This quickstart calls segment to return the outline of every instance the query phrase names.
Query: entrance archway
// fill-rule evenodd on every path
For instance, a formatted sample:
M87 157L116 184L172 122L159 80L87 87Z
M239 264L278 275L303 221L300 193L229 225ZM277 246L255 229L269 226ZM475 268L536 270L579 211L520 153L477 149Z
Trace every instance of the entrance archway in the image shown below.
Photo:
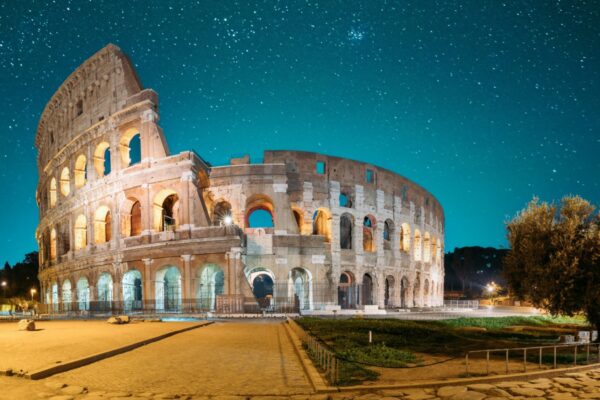
M110 310L112 306L113 294L113 282L112 278L110 274L105 272L101 274L98 280L97 288L98 292L98 303L100 310Z
M124 306L125 310L140 310L143 308L142 299L142 277L141 272L136 269L134 269L125 273L123 277L123 296Z
M156 273L155 289L156 309L158 311L171 312L176 312L181 310L182 301L181 292L181 274L178 268L174 266L169 266L163 268Z
M301 310L308 310L312 309L312 277L309 271L302 268L294 268L290 273L290 282L293 287L294 304L296 309Z
M340 276L338 288L338 305L340 305L342 309L351 309L356 308L357 299L358 297L357 288L353 274L347 271L341 274Z
M403 277L401 280L400 295L400 307L403 308L408 308L408 303L407 299L409 286L409 282L407 278Z
M71 311L72 297L72 288L70 280L69 281L68 279L64 281L62 285L62 289L61 293L62 297L63 311Z
M85 311L89 310L89 306L90 292L89 284L87 278L81 277L77 282L77 295L78 309L81 311Z
M385 284L385 290L384 305L387 307L394 307L395 305L395 281L394 277L390 275L386 277Z
M368 274L364 274L363 276L362 287L362 295L361 304L364 305L372 305L373 303L373 281L372 277Z
M217 306L216 300L218 295L222 295L224 292L224 272L217 264L208 264L199 271L199 281L196 298L197 298L197 306L202 310L212 311L216 310Z

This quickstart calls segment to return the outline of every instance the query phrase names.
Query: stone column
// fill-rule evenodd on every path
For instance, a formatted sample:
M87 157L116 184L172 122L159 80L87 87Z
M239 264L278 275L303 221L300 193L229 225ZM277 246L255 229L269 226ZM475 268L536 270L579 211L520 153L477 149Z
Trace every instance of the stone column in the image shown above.
M151 258L143 258L142 260L144 264L144 276L143 289L144 309L153 309L155 300L155 294L151 270L152 260Z
M376 293L377 297L372 303L379 305L377 306L382 309L385 308L385 289L386 275L384 271L380 271L377 275L376 279L377 285L377 290L373 292ZM375 279L374 282L375 284Z
M190 254L181 255L183 262L183 302L184 310L187 310L192 305L192 301L194 297L192 293L192 283L191 262L194 258L194 256Z

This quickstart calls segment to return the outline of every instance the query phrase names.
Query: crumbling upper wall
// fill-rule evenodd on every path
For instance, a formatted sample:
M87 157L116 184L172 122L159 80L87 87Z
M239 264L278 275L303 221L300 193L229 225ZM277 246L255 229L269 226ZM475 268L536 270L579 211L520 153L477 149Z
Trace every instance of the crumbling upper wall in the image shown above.
M410 203L414 204L416 214L419 215L421 207L425 213L425 218L429 219L431 215L439 220L443 227L444 215L441 205L435 197L421 186L404 177L386 169L363 162L311 152L286 150L264 151L264 163L286 163L289 178L288 190L291 201L301 201L303 193L303 182L312 182L313 198L317 200L325 200L329 195L329 181L339 182L341 192L347 192L352 195L357 184L364 188L365 203L375 204L377 190L384 192L384 205L386 209L392 210L394 206L394 197L400 198L404 207L409 207ZM317 173L317 163L324 163L324 173ZM366 176L369 169L373 174L373 181L369 182Z
M71 140L76 135L124 108L128 105L128 99L142 91L142 86L131 63L125 54L116 46L109 44L80 65L63 83L48 102L42 114L36 135L35 143L40 153L40 159L44 159L57 151Z

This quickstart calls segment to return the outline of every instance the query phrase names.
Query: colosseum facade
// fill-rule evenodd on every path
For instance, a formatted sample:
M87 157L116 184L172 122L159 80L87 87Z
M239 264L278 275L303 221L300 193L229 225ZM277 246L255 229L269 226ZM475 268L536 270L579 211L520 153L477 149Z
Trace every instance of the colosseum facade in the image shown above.
M420 186L399 175L371 164L314 153L294 151L264 151L264 162L251 164L248 157L232 159L230 165L212 166L191 150L172 155L159 125L158 96L153 90L143 88L130 61L117 46L108 45L82 64L64 82L45 107L37 131L39 182L36 194L41 217L36 235L39 246L42 299L50 311L161 312L215 312L298 311L352 309L372 310L436 306L443 304L443 280L444 216L440 203Z

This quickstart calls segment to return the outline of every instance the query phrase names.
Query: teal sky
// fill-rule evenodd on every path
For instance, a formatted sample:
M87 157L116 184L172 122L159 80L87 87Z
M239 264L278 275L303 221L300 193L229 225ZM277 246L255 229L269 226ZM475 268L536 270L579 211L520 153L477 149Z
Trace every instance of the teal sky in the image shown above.
M535 195L550 201L568 194L579 194L599 204L600 142L600 1L585 1L280 1L169 2L165 1L7 1L0 3L0 181L4 228L0 241L0 260L14 262L36 247L34 233L38 217L35 196L37 177L34 135L41 111L51 95L79 64L110 41L120 47L132 58L144 86L155 89L160 97L161 122L172 152L193 149L214 165L226 163L230 157L248 154L259 162L265 149L293 149L314 151L366 161L395 171L424 186L440 200L446 212L446 250L465 245L505 246L504 222Z

